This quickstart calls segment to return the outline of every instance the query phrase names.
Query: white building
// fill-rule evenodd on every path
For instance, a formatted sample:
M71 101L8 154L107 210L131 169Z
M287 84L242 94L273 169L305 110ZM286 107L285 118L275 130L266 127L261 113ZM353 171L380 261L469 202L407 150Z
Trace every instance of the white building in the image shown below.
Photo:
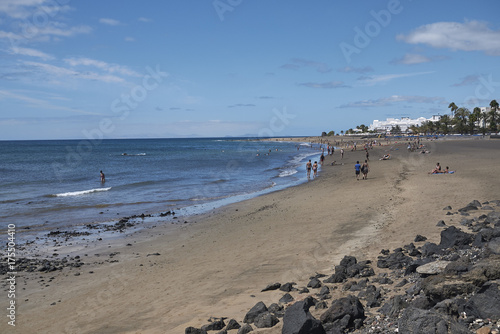
M436 122L436 121L440 120L441 116L439 115L434 115L428 119L424 117L420 117L416 119L412 119L408 117L403 117L400 119L392 118L388 118L384 121L374 120L372 124L369 126L369 130L379 132L390 132L394 127L399 126L402 132L406 132L411 126L420 126L423 122L428 121Z

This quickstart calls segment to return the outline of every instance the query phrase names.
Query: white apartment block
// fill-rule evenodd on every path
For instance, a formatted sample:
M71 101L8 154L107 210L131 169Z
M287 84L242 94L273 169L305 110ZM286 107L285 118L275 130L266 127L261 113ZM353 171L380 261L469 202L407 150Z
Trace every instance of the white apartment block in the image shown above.
M411 126L419 126L426 121L430 121L434 122L438 121L441 117L440 115L434 115L428 119L424 117L420 117L416 119L412 119L408 117L402 117L401 119L391 118L387 118L385 121L375 120L373 122L369 127L369 130L379 132L390 132L394 127L399 126L402 132L406 132Z

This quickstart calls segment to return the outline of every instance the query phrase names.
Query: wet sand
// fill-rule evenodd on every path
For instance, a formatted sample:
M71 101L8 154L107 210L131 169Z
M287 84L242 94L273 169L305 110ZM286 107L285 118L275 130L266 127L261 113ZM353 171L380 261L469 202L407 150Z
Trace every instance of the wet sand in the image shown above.
M317 178L301 185L229 205L189 219L189 224L161 225L108 244L106 240L87 249L88 256L81 259L86 264L78 268L69 267L49 273L19 273L17 277L16 328L9 326L5 318L0 324L0 333L182 333L187 326L202 327L211 316L233 318L241 323L246 312L260 300L267 304L279 301L281 291L260 292L268 283L293 281L304 287L315 272L328 271L346 255L356 256L360 260L376 260L381 249L392 249L411 242L417 234L425 235L430 242L439 242L440 229L435 225L441 219L448 225L459 225L459 218L445 215L444 207L460 208L475 199L482 201L500 199L500 180L495 173L500 160L500 140L471 140L424 141L431 154L422 154L406 151L407 142L393 143L370 150L370 170L367 180L355 180L354 165L357 160L364 161L365 154L358 143L358 151L347 151L341 161L338 149L333 156L327 156ZM457 172L450 175L428 175L437 162ZM274 328L254 332L259 333L280 333L281 323ZM377 159L387 152L393 159L385 161ZM6 291L0 300L6 301Z

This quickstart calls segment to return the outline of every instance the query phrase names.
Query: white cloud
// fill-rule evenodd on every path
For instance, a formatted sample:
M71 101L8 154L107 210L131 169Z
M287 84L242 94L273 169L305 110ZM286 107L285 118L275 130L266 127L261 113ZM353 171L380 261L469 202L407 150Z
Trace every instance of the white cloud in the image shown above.
M238 103L240 104L230 105L229 104L228 108L241 107L254 107L257 105L253 104L246 104Z
M488 27L486 23L477 21L466 21L465 23L451 22L439 22L422 26L418 28L406 35L401 34L396 37L399 40L412 44L426 44L436 48L445 48L453 50L470 51L482 51L489 55L500 56L500 30L493 30Z
M436 97L414 96L407 96L393 95L393 96L381 98L373 100L363 100L354 102L347 104L341 105L340 108L355 108L380 107L392 105L395 103L407 102L408 103L446 103L445 99L441 97Z
M292 63L285 64L280 67L284 69L296 70L305 67L310 67L316 69L316 71L322 73L326 73L331 72L332 69L325 63L310 60L299 58L294 58L293 60L292 58Z
M397 74L393 74L377 75L361 77L357 80L364 85L375 85L380 83L384 83L392 80L400 78L409 77L434 73L434 71L429 71L425 72L409 73Z
M309 82L303 83L299 83L300 86L303 86L311 88L331 89L336 88L343 88L348 87L341 81L331 81L329 82L319 83Z
M63 60L71 66L75 67L78 66L90 66L98 68L109 73L115 73L128 76L140 77L140 74L124 66L119 65L115 64L110 64L103 61L91 59L89 58L82 57L78 58L67 58Z
M13 41L17 41L22 39L25 38L20 35L11 32L1 31L0 29L0 39L7 39Z
M125 39L124 40L128 42L135 42L135 38L131 37L125 37Z
M0 100L9 99L25 102L27 107L38 109L51 110L68 111L74 113L90 115L100 115L100 114L77 109L64 106L55 105L47 101L20 94L12 93L14 92L4 90L0 90Z
M359 68L347 66L343 68L337 70L338 72L349 73L363 73L372 72L373 70L373 68L369 66L361 67Z
M49 26L38 29L38 35L51 35L63 37L70 37L79 34L86 34L91 32L92 28L88 26L83 25L69 28L64 25L58 24L54 24Z
M424 63L432 61L431 60L431 59L425 56L417 54L406 54L401 58L395 59L392 63L409 65Z
M54 57L38 50L32 49L30 48L14 47L11 49L11 53L19 55L23 55L32 57L36 57L40 58L44 60L49 60L54 59Z
M14 18L23 19L29 16L34 14L34 9L37 8L41 11L44 4L49 4L49 0L2 0L0 3L0 13L4 13L8 16ZM45 6L49 11L54 10L52 7Z
M62 22L68 22L62 15L72 9L67 5L59 3L62 1L46 0L0 0L0 16L8 18L2 23L6 23L11 27L10 31L0 31L0 38L8 39L12 42L22 42L26 43L34 41L39 42L49 41L59 39L56 37L69 37L79 34L90 33L92 28L85 25L71 27Z
M465 77L460 81L461 82L451 85L454 87L464 86L471 85L477 85L479 82L480 75L469 75Z
M99 81L109 83L120 83L126 81L119 77L113 75L107 74L103 75L93 72L86 72L84 73L65 68L44 63L34 62L28 61L24 61L23 64L32 68L37 71L39 71L48 74L49 76L53 76L73 78L82 78L82 79Z
M138 21L148 23L148 22L152 22L152 19L147 18L143 17L139 17L138 20Z
M100 18L99 21L100 23L112 26L116 26L121 25L120 21L114 19L108 18Z

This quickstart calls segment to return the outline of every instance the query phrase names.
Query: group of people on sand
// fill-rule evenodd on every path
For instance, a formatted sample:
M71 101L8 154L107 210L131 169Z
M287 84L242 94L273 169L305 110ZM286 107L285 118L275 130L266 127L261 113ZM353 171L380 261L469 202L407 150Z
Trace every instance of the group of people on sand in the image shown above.
M427 173L430 174L450 174L454 173L454 171L450 171L448 165L443 171L439 162L438 161L434 169Z

